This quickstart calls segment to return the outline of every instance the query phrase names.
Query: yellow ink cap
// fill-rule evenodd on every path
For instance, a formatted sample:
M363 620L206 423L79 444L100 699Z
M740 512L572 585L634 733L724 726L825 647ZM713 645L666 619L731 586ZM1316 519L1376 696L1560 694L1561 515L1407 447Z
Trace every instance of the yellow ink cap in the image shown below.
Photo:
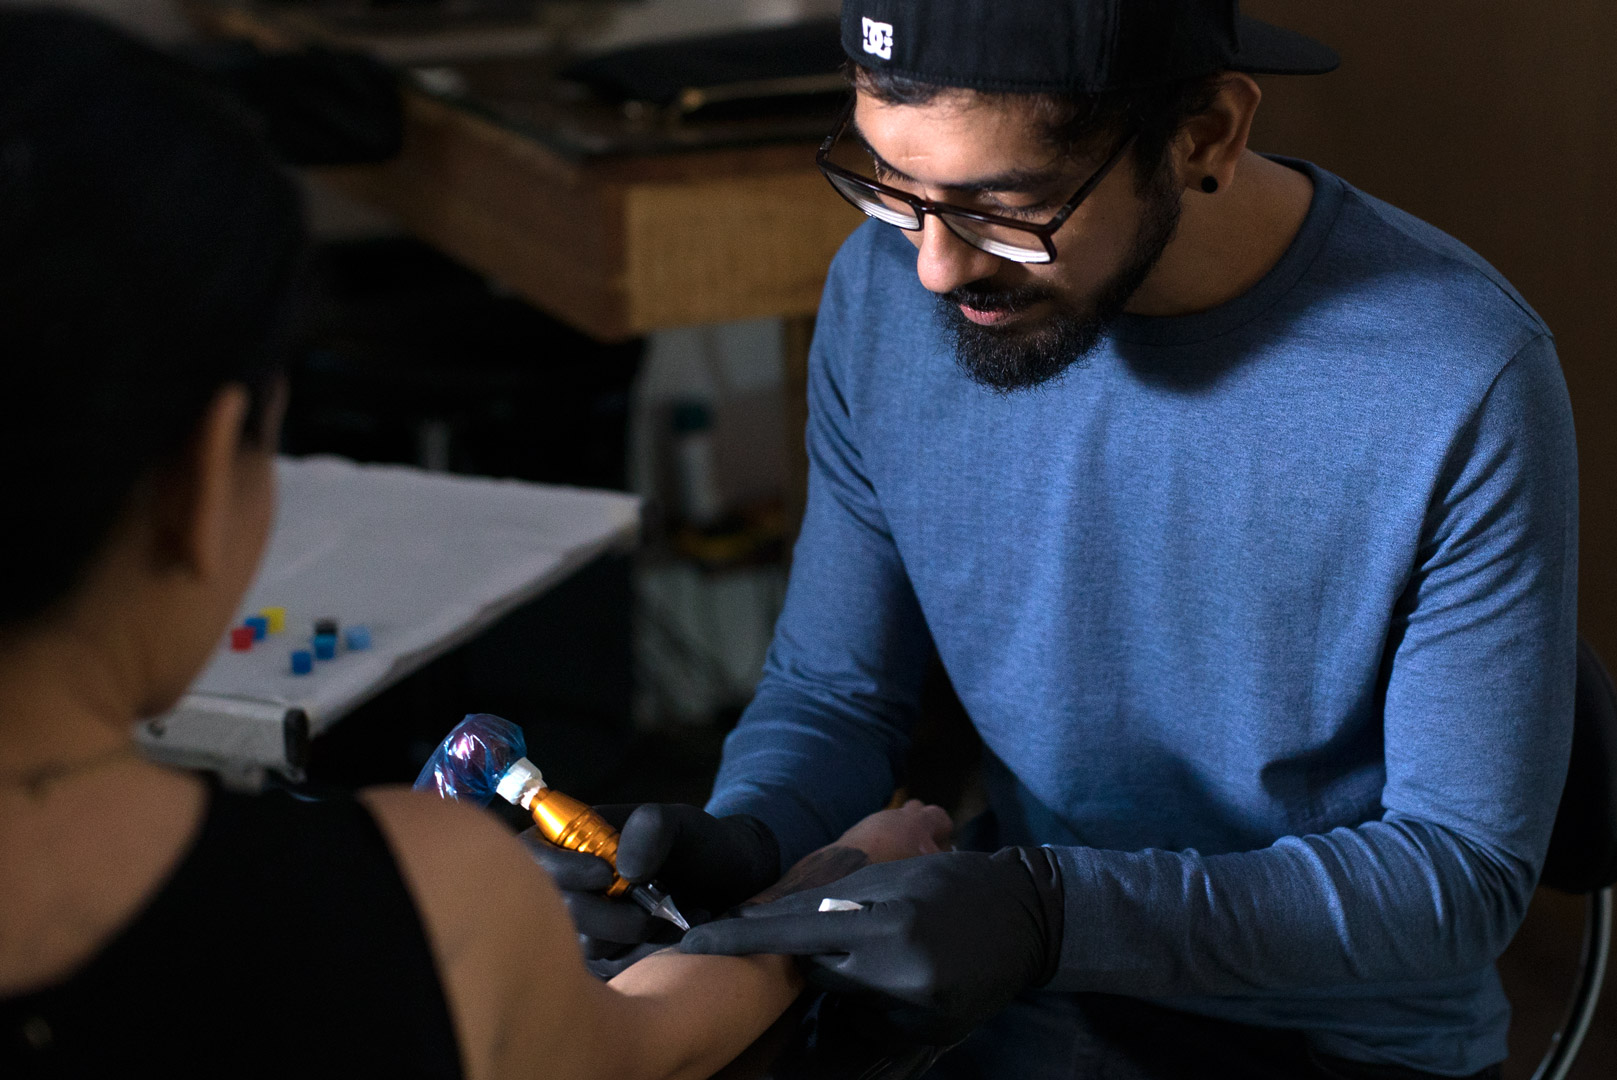
M272 634L279 634L285 631L287 613L285 607L270 607L261 610L259 614L267 621L267 633Z

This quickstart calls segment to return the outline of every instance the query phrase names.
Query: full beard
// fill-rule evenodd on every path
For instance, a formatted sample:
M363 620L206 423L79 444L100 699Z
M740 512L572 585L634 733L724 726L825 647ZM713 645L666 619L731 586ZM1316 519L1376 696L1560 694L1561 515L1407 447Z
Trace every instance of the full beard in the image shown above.
M1171 170L1164 167L1142 192L1145 210L1123 266L1107 280L1087 307L1078 311L1065 306L1060 296L1044 285L1030 284L993 290L979 281L938 296L943 321L953 338L958 365L965 374L979 384L1006 394L1047 383L1088 358L1156 265L1176 231L1181 211L1179 191ZM980 311L1016 312L1048 300L1056 307L1052 314L1031 327L1003 329L971 322L960 310L961 304Z

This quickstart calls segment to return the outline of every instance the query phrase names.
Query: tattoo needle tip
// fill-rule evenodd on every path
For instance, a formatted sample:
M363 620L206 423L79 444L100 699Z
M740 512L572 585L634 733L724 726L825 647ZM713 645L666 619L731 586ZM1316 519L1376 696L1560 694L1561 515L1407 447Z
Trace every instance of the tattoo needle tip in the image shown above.
M656 914L677 926L682 931L689 931L692 927L674 904L671 898L665 897L658 907Z

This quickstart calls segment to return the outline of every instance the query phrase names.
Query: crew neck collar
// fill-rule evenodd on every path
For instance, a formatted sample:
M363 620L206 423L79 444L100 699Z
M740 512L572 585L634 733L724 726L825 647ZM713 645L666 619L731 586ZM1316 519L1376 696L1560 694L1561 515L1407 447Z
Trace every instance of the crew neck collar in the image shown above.
M1266 154L1271 160L1304 173L1313 183L1313 197L1301 228L1279 261L1247 292L1212 309L1183 316L1143 316L1124 313L1109 332L1115 341L1156 346L1179 346L1200 342L1225 334L1261 316L1295 286L1313 263L1328 238L1343 202L1345 185L1339 178L1306 161Z

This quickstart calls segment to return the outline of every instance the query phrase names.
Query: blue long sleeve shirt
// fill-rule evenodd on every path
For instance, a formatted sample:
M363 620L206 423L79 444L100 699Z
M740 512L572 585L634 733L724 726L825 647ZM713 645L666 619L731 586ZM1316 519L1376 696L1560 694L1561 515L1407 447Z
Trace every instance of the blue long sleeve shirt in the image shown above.
M965 378L915 268L916 251L896 229L867 222L835 259L810 361L810 494L786 603L755 699L728 741L710 810L757 814L779 837L787 864L885 802L895 785L931 650L935 648L985 745L985 782L1002 843L1052 845L1063 870L1065 909L1060 970L1050 989L1119 992L1248 1023L1304 1029L1322 1053L1462 1075L1504 1058L1508 1008L1492 963L1521 921L1543 859L1569 753L1575 648L1576 464L1570 408L1549 331L1498 273L1457 241L1308 164L1292 162L1314 181L1312 209L1283 259L1246 295L1208 312L1173 318L1124 317L1092 357L1046 388L1002 396Z

